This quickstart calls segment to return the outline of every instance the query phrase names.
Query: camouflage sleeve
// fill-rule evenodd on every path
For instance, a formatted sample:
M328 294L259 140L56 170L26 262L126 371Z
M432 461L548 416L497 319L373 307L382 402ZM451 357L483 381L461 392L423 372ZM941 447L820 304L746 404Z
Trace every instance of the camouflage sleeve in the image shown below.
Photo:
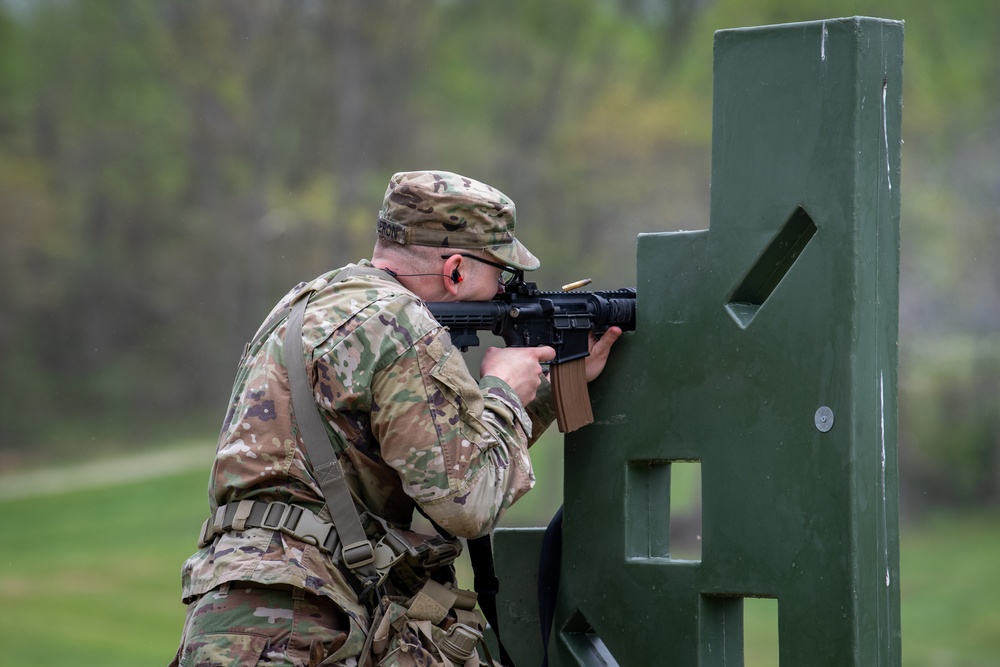
M534 485L534 477L527 449L527 434L531 432L531 421L513 390L499 378L487 377L477 383L471 375L460 352L452 345L447 331L439 327L415 341L401 356L375 374L372 385L371 427L380 444L383 459L399 473L405 491L443 528L460 537L478 537L493 529L507 508Z
M556 408L551 384L548 379L544 377L534 400L525 407L527 413L532 424L532 429L528 441L528 447L532 446L552 423L556 417Z

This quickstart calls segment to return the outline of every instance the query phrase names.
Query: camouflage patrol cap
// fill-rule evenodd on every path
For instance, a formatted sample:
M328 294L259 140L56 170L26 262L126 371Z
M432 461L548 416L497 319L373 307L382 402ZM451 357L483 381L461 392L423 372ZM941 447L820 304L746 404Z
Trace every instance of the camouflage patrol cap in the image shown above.
M501 263L523 270L533 270L539 267L540 261L514 237L515 219L515 205L506 195L486 184L447 171L413 171L396 173L390 179L379 215L377 231L381 237L402 244L469 249L481 249Z

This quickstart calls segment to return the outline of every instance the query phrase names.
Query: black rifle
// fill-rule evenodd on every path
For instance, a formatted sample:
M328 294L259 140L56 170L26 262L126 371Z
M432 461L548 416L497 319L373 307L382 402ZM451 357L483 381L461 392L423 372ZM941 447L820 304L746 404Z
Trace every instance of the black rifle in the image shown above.
M593 421L584 373L583 359L589 355L589 339L591 332L599 336L612 326L618 326L624 331L634 331L636 320L636 289L630 288L596 292L569 291L573 286L564 287L562 292L541 292L534 282L524 282L522 273L516 272L514 280L506 284L504 292L487 302L436 302L427 304L435 318L450 331L452 343L463 351L480 344L478 331L489 331L501 337L507 346L518 347L549 346L557 352L549 368L560 431L568 432ZM590 281L581 281L573 285L583 285Z

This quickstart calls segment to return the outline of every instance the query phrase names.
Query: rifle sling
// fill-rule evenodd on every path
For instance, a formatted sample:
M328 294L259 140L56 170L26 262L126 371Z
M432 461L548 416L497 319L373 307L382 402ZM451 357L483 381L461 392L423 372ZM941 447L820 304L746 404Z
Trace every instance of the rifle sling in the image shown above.
M285 334L285 355L292 397L292 407L314 475L321 488L334 525L343 545L342 560L347 567L361 577L375 577L374 550L365 533L342 468L315 400L312 388L307 378L302 336L302 325L305 309L312 291L308 291L298 297L292 306Z

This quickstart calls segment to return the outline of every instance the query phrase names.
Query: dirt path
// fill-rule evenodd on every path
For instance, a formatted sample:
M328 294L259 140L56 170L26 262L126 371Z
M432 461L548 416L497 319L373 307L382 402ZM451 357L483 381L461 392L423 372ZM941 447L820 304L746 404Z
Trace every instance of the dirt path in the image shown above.
M48 495L121 483L126 483L200 469L205 471L206 480L214 451L212 443L202 445L177 447L71 466L56 466L0 476L0 501Z

